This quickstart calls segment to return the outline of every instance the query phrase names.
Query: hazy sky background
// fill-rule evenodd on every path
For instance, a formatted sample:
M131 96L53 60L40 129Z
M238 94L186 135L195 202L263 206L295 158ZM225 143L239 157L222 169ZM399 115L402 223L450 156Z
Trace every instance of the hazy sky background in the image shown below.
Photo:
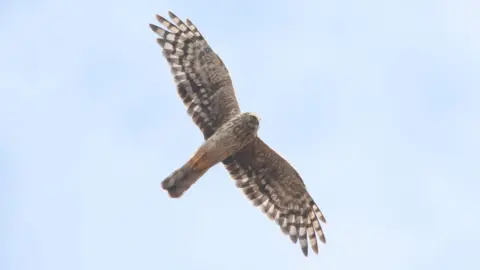
M0 1L0 249L0 270L127 269L370 269L374 270L397 269L480 269L478 258L480 239L480 211L480 4L478 0L373 1L235 1L91 1L22 1ZM328 221L324 227L328 245L320 245L320 255L304 258L300 249L242 195L221 165L212 169L180 200L169 199L159 186L160 181L187 160L203 139L177 96L172 77L148 24L155 22L155 12L165 16L170 9L182 18L190 17L224 61L232 75L243 110L257 112L262 118L260 136L296 166Z

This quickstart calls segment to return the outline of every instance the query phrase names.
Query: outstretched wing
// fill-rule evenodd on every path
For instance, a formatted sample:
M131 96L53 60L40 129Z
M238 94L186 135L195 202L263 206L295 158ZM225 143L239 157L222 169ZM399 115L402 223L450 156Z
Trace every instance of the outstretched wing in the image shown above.
M173 24L157 14L156 19L168 30L165 30L155 25L150 24L151 29L160 36L157 40L163 50L163 54L170 66L177 88L178 93L187 108L188 113L204 135L205 140L211 136L217 128L221 126L234 116L240 113L240 110L229 73L222 61L209 45L198 30L188 18L185 23L170 11L169 15L174 24Z
M234 180L236 180L236 186L242 189L245 195L271 219L275 220L285 234L288 234L295 244L298 239L302 250L306 257L308 253L307 234L309 239L312 250L318 254L317 236L324 244L326 240L319 221L326 222L324 217L320 210L308 192L304 183L300 176L292 166L259 138L258 138L241 151L223 161L225 166Z

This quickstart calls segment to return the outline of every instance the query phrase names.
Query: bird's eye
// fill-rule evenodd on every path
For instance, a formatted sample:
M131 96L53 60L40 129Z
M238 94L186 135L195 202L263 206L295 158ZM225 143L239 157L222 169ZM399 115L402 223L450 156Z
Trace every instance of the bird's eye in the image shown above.
M251 117L252 124L253 123L257 125L259 122L257 117L253 115Z

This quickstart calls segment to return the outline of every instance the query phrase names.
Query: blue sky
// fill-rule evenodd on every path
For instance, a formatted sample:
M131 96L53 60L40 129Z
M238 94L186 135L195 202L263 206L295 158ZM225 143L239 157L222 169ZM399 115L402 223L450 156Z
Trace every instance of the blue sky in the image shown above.
M42 269L321 269L479 269L480 219L477 212L480 204L480 138L480 32L480 2L474 0L426 1L239 1L232 3L217 1L48 1L7 1L0 2L0 189L0 268L5 270ZM300 249L242 195L221 165L213 168L179 200L169 199L159 186L161 180L186 161L203 140L177 96L171 75L148 24L155 22L154 14L166 15L170 9L182 18L191 18L229 68L243 110L257 112L262 118L259 136L296 166L328 221L324 227L328 245L321 245L319 256L303 257Z

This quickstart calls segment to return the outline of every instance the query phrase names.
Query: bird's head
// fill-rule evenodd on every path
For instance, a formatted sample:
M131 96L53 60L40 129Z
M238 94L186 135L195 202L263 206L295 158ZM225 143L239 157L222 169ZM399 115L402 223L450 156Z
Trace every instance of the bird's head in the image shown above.
M260 117L254 113L251 112L247 112L243 114L246 119L248 125L256 130L258 130L259 127Z

